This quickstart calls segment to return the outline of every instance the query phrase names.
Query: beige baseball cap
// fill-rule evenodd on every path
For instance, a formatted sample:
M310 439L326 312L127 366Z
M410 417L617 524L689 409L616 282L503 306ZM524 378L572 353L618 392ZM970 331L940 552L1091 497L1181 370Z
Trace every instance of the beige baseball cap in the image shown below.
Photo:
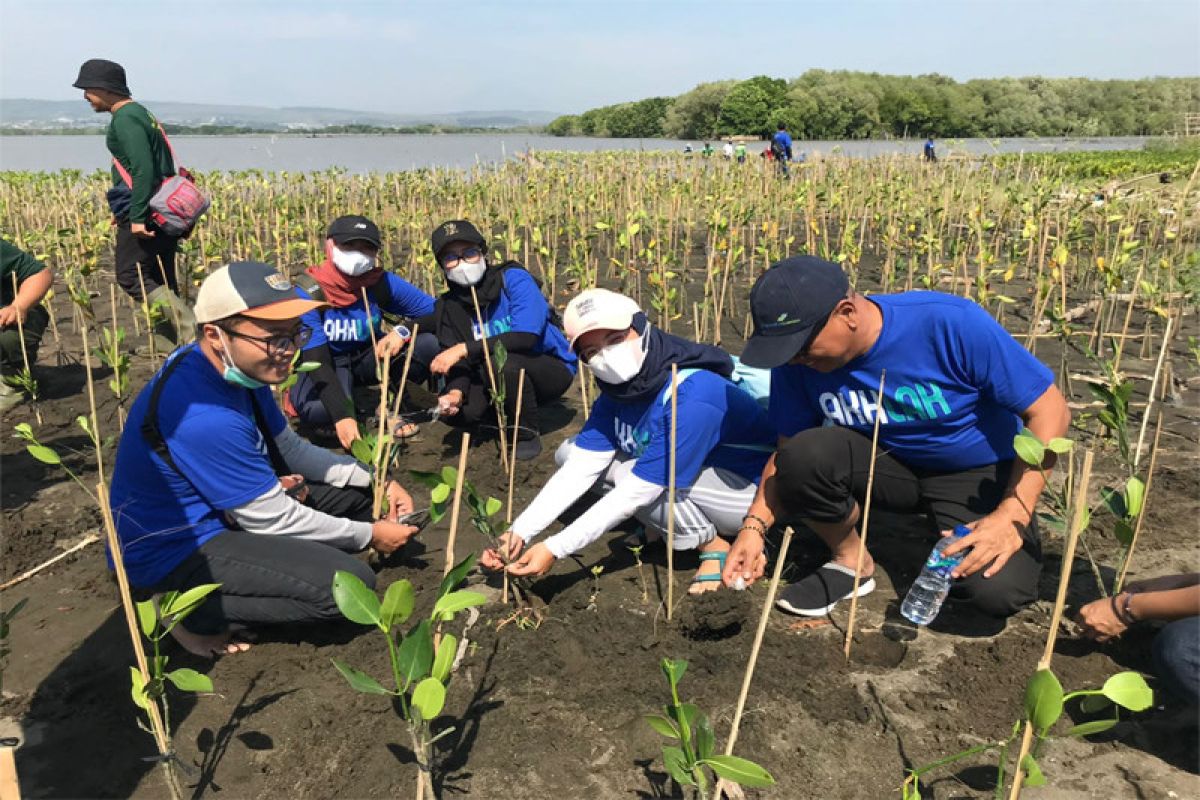
M631 327L634 316L642 310L635 301L621 294L605 289L598 288L584 291L571 300L566 309L563 317L565 333L572 348L579 337L592 330L622 330Z
M199 289L194 309L197 323L208 323L238 315L266 320L284 320L298 318L309 311L329 305L302 297L290 280L269 264L253 261L239 261L223 266L214 271L204 280Z

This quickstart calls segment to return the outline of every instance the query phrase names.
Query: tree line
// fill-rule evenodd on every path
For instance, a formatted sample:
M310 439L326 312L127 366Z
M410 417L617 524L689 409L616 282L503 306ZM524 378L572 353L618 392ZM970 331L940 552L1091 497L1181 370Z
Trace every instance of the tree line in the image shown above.
M1184 112L1200 110L1200 78L1153 78L1134 80L1095 80L1080 78L995 78L958 82L944 75L898 76L862 72L811 70L791 80L759 76L748 79L702 83L678 97L657 97L606 106L554 119L545 130L553 135L635 138L713 139L730 135L768 136L781 121L794 137L805 139L857 139L925 136L952 137L1083 136L1158 135L1176 130Z

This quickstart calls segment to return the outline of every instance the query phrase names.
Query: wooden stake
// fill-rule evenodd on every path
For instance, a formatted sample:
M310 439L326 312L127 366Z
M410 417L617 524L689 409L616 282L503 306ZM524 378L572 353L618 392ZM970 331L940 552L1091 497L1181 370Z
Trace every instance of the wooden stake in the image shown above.
M671 409L669 465L667 538L667 565L668 569L666 618L668 622L672 620L674 587L673 575L675 519L676 473L677 420L677 389L678 367L674 362L671 366L671 386L670 403Z
M786 559L793 533L793 529L789 526L785 528L780 549L762 609L736 706L730 733L725 750L725 755L732 755L739 734L740 722L744 709L757 660ZM719 781L712 800L718 800L723 789Z
M577 375L579 382L583 408L583 413L586 423L590 414L590 407L587 388L588 379L585 370L585 366L581 360L577 369Z
M513 499L515 480L516 448L519 437L521 406L523 401L523 387L525 376L525 369L521 368L518 376L517 399L514 417L513 438L511 456L509 464L509 478L508 485L506 523L511 523L513 514Z
M493 403L497 406L496 410L500 442L501 462L503 468L507 470L508 466L507 462L508 458L506 431L502 420L503 416L503 409L495 402L498 394L498 378L493 369L486 331L486 324L483 319L475 288L470 286L471 293L480 331L480 338L486 366L491 385Z
M1146 433L1151 408L1157 401L1156 395L1165 357L1169 348L1174 318L1168 318L1165 327L1161 346L1149 393L1146 409L1143 416L1136 448L1134 452L1134 469L1136 470L1139 464Z
M1055 604L1042 657L1037 666L1037 670L1049 669L1064 608L1076 547L1086 515L1088 493L1094 453L1086 449L1080 475L1080 481L1073 505L1071 526L1063 555ZM1030 751L1033 734L1032 722L1026 720L1021 745L1017 758L1009 800L1017 800L1020 795L1025 774L1021 764Z
M879 434L881 420L885 413L884 409L886 369L881 371L872 439L867 486L864 500L862 520L850 608L844 643L844 655L847 661L850 657L855 627L859 586L861 579L860 575L864 564L869 521L872 502L873 481L875 469Z
M385 438L388 433L388 389L391 358L384 358L382 366L380 388L380 400L378 410L378 431L374 455L375 472L373 490L372 519L379 519L385 494L388 472L388 460L390 456L390 448L385 446Z
M1133 558L1134 552L1142 527L1148 505L1148 499L1154 475L1162 426L1162 419L1163 413L1160 407L1157 415L1154 439L1150 451L1150 460L1145 482L1145 486L1143 494L1143 504L1136 521L1132 539L1123 559L1119 575L1113 590L1114 596L1121 592L1125 581L1126 575Z
M467 431L462 434L460 455L458 465L454 497L452 506L450 528L446 548L444 575L448 575L454 565L454 551L458 525L462 491L469 448L470 435Z
M33 375L24 338L22 315L18 312L16 316L19 342L26 374L30 381L33 382ZM31 398L37 423L39 427L44 424L36 391L32 391ZM13 271L12 276L14 299L14 306L19 287L17 274Z
M102 449L103 440L98 422L91 364L90 359L90 343L86 319L81 327L81 335L83 342L83 354L87 383L87 390L91 419L91 432L94 438L94 443L98 474L98 478L101 483L105 482L105 476Z
M15 748L8 746L0 746L0 800L20 800L21 796L18 775L15 762Z
M68 549L12 579L0 585L1 592L26 580L70 555L99 540L99 535L92 534Z
M378 344L370 310L370 305L367 288L362 286L361 292L364 305L364 313L366 317L366 321L372 344L372 354L375 359L376 365L376 378L380 378L381 372L379 360L375 350Z

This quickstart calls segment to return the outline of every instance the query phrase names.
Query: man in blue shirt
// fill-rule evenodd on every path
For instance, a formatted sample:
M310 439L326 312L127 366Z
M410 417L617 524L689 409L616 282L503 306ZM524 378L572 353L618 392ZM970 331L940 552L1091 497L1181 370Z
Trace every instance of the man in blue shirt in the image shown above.
M772 138L771 151L782 175L786 178L789 174L789 163L792 159L792 139L786 129L785 123L781 122L777 124L777 131Z
M727 585L758 578L766 561L761 552L766 529L778 519L801 518L833 552L831 562L783 591L777 605L790 612L819 617L851 594L859 545L857 530L871 459L871 436L877 414L881 420L873 490L875 507L929 512L942 536L961 523L973 531L945 551L949 555L970 550L955 572L951 596L969 600L992 616L1007 617L1036 599L1041 552L1032 514L1045 482L1040 472L1014 457L1013 438L1024 426L1043 441L1065 435L1071 415L1051 373L979 306L962 298L927 291L866 297L854 291L839 266L807 255L778 262L757 281L750 297L755 330L742 355L743 363L773 369L769 413L780 439L778 450L765 467L759 493L729 556L724 576ZM873 591L874 560L866 553L859 595ZM877 390L886 369L885 397ZM1043 467L1053 466L1052 453Z
M342 618L330 593L335 571L345 569L373 586L373 571L347 553L371 546L384 554L397 550L417 531L398 522L398 514L411 511L411 497L394 481L388 483L389 519L371 519L370 474L352 458L334 455L303 440L288 428L269 388L289 377L293 356L309 335L299 317L322 304L305 298L274 267L258 262L235 262L210 273L199 290L194 314L202 327L198 343L177 350L135 400L119 444L111 489L111 502L124 562L131 585L145 594L184 590L212 582L222 586L172 632L184 647L197 654L235 652L248 646L231 638L236 629L257 624L285 624Z

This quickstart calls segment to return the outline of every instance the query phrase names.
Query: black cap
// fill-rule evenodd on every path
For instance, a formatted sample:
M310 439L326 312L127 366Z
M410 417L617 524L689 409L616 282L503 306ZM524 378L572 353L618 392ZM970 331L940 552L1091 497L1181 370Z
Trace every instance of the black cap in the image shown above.
M359 240L369 242L378 250L381 246L381 238L378 228L374 222L362 215L347 215L335 219L328 228L327 237L340 245L350 241Z
M451 220L442 223L432 232L431 243L435 257L439 256L442 250L450 243L456 241L462 241L478 245L486 254L487 244L486 240L476 227L466 220Z
M118 63L103 59L90 59L82 64L76 81L72 84L75 88L84 89L104 89L126 97L133 96L127 85L125 69Z
M813 334L821 328L839 302L848 295L849 283L846 273L836 264L811 256L798 256L779 261L758 278L751 292L750 305L755 330L742 352L741 361L749 366L761 368L773 368L787 363L808 343Z

